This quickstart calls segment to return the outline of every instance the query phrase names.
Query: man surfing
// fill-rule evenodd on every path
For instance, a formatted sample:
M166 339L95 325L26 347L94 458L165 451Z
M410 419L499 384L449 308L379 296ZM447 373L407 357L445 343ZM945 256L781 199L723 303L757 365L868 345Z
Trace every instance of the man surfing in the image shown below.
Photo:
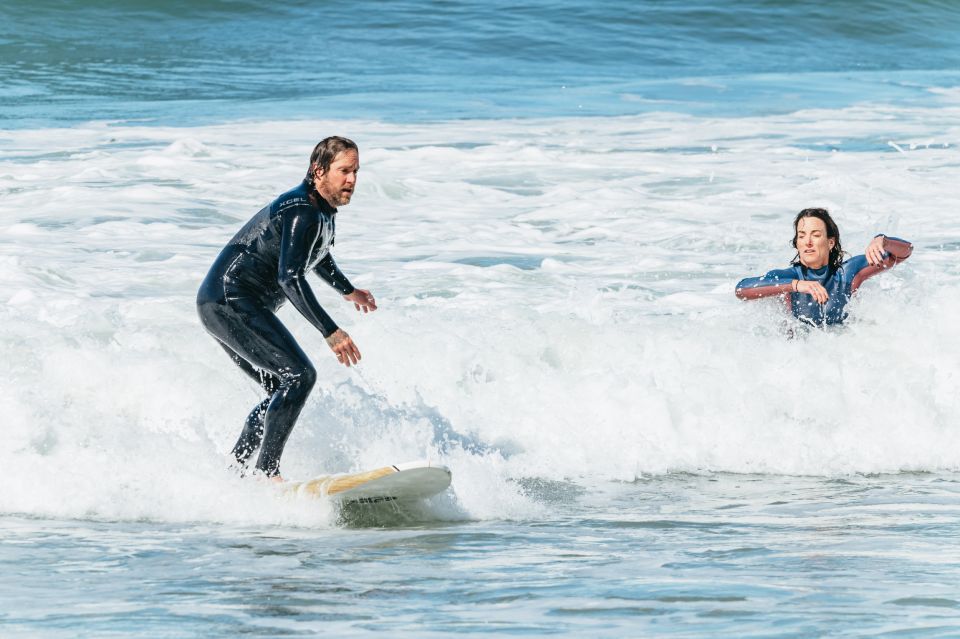
M242 468L259 447L255 471L280 481L279 462L286 442L316 380L316 371L305 353L275 314L287 300L323 335L339 362L349 367L361 359L360 351L349 335L340 329L319 303L305 277L311 269L363 313L378 308L370 291L355 288L337 266L330 251L334 244L336 208L348 205L353 195L359 169L358 145L345 138L333 136L318 142L311 155L307 175L300 185L278 197L248 221L223 249L198 290L197 305L201 322L242 370L262 387L269 395L252 410L231 453Z

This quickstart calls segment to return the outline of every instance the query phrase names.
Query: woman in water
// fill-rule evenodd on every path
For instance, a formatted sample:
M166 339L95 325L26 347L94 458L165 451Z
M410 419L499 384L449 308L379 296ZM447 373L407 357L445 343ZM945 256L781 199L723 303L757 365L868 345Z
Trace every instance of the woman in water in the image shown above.
M846 318L845 307L852 295L866 279L901 262L910 256L913 248L910 242L878 234L868 245L864 255L858 255L844 261L838 227L826 209L810 208L800 212L794 220L794 236L791 244L798 251L789 268L770 271L762 277L746 278L739 282L735 292L739 299L749 300L772 296L782 296L793 315L802 321L818 326L840 324Z

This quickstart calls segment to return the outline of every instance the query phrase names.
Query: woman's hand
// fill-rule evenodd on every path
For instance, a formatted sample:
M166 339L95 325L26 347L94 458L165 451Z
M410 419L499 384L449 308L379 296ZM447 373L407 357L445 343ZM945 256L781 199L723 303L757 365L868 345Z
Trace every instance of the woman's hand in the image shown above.
M377 308L374 297L372 295L368 290L360 289L356 289L351 293L343 297L348 301L353 302L357 311L361 310L365 313L376 310Z
M882 264L884 260L884 255L885 251L884 246L885 237L883 235L879 235L871 240L864 252L866 258L869 264L874 266L878 266Z
M337 329L336 331L326 338L326 341L337 357L339 362L348 367L352 364L357 364L361 358L360 351L346 332L341 329Z
M826 290L818 281L794 280L794 291L801 293L810 294L818 303L823 304L830 298Z

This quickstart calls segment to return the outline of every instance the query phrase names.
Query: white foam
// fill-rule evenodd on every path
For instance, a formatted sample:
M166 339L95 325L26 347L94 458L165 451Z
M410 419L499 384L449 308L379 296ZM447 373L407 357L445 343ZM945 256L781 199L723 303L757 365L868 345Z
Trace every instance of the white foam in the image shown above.
M655 113L640 117L399 125L369 122L249 122L190 128L90 126L0 133L0 300L0 357L6 373L0 405L5 422L0 458L10 490L0 491L0 511L45 515L331 525L336 517L327 510L290 503L224 472L225 457L258 393L200 328L193 305L196 287L218 250L243 220L302 176L311 145L324 134L347 134L362 145L358 194L338 219L337 259L356 284L374 290L382 309L363 318L317 281L321 301L358 342L365 359L356 371L337 367L320 336L288 306L280 314L317 364L321 379L286 449L283 472L292 477L355 470L428 457L454 469L454 498L438 506L437 517L535 517L536 505L524 495L524 479L539 478L591 485L656 473L729 471L823 475L960 468L956 422L960 351L954 318L960 309L952 201L960 109L949 104L937 109L868 107L727 120ZM829 206L842 226L844 247L859 253L876 231L913 240L917 251L907 264L864 285L848 328L787 341L775 303L739 303L731 293L737 279L787 263L791 216L802 207Z

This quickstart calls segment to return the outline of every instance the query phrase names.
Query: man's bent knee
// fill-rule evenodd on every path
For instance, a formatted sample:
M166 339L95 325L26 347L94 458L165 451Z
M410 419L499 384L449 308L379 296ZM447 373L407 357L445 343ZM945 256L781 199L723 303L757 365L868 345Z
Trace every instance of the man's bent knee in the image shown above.
M281 385L284 386L295 387L305 396L310 392L316 383L317 379L317 374L316 369L309 363L301 367L283 375Z
M299 374L300 382L303 387L305 392L309 392L315 386L317 379L317 373L315 368L311 365L307 365Z

